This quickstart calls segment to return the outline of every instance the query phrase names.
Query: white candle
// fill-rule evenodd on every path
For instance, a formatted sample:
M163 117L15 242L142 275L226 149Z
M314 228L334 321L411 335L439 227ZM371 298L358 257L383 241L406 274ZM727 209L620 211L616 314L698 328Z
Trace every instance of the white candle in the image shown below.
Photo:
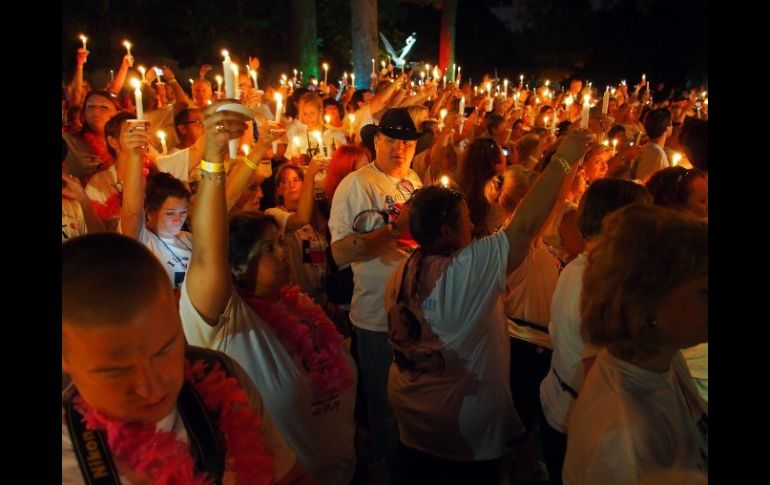
M673 166L677 166L679 163L682 157L683 156L679 153L675 152L672 157L672 160Z
M524 75L522 73L520 76L520 81L519 88L521 88L523 84Z
M162 70L154 66L153 67L152 69L156 72L157 80L158 83L162 83Z
M375 68L375 60L373 57L371 60L372 70L372 74L376 75Z
M439 129L443 129L444 124L444 120L448 112L447 109L443 108L440 111L440 118L439 125Z
M355 114L351 113L348 115L349 125L349 135L352 137L354 133L354 129L356 117Z
M453 68L452 81L455 82L456 82L456 65L457 64L453 63Z
M351 84L355 89L355 74L353 73L350 74L351 80Z
M646 84L646 75L644 74L642 74L641 83L642 85Z
M385 70L387 65L386 61L382 60L381 62L381 66L383 70Z
M461 81L461 68L462 67L458 66L457 75L457 77L458 83L460 79Z
M581 121L581 128L588 128L588 124L591 104L590 103L590 99L591 99L590 95L585 95L584 98Z
M167 155L166 133L161 130L156 131L156 136L160 139L161 143L162 151L162 155Z
M245 156L248 156L250 152L250 148L248 144L244 144L240 147L243 152Z
M328 75L328 71L329 67L327 63L323 63L323 65L322 66L325 72L324 75L324 83L327 84Z
M460 117L463 117L464 116L465 108L465 97L463 96L460 101L459 106L459 113Z
M504 84L503 82L504 88L504 96L507 97L508 93L508 86L509 82L508 79L504 79Z
M440 183L444 188L448 188L450 183L450 180L448 176L444 175L440 177Z
M231 63L231 68L233 73L234 85L234 90L233 97L237 99L240 98L240 89L238 80L239 78L239 68L237 64L233 63Z
M127 55L130 56L131 56L131 48L132 44L127 40L126 39L123 43L123 44L127 51Z
M229 54L227 50L222 50L222 54L224 58L223 65L223 70L225 90L225 98L235 98L235 79L233 74L232 65Z
M331 120L331 115L327 114L325 116L324 114L324 119L327 126L330 126Z
M478 86L474 86L474 96L478 96Z
M606 115L608 112L608 106L610 94L609 90L609 86L607 86L603 97L602 106L602 114Z
M143 108L142 93L140 88L141 84L138 79L132 79L130 85L135 88L134 92L136 108L136 112L137 116L136 119L141 120L143 119Z
M447 78L446 75L443 75L442 80L443 85L443 89L446 89Z
M145 67L140 65L139 67L138 65L138 69L141 74L143 83L146 83L146 71Z
M86 45L87 41L87 37L82 34L79 37L82 42L83 48L85 50L87 50Z
M612 149L612 154L615 155L617 150L616 149L618 142L618 140L617 139L613 139L612 141L613 151Z
M275 122L280 122L281 118L282 102L282 95L278 92L274 93L274 98L276 102Z
M543 121L543 125L544 127L548 127L550 119L550 117L548 116L544 116Z
M111 68L110 71L111 82L114 82L114 72Z
M514 109L518 109L518 102L520 98L520 91L518 92L516 92L513 97L514 99Z
M294 75L293 79L296 84L297 81L297 73L298 73L297 69L293 69L293 73Z

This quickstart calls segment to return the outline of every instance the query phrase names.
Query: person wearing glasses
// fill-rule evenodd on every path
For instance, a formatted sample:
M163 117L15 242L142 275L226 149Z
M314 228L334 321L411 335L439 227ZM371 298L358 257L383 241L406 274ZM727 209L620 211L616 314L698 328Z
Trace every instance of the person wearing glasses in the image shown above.
M411 197L414 190L422 186L419 176L410 168L419 134L407 109L389 109L383 116L374 136L376 155L374 162L346 176L338 186L332 201L329 224L332 254L337 266L351 265L354 277L354 288L349 316L353 327L359 359L359 374L369 404L369 429L373 442L375 460L385 459L391 482L400 480L398 452L398 428L387 398L387 383L388 369L393 357L393 350L388 341L388 327L384 304L384 285L394 268L407 256L402 248L417 246L411 238L406 236L409 226L409 208L405 204Z
M593 136L587 130L578 130L565 137L549 165L522 201L509 224L494 235L473 240L471 213L463 195L439 186L430 186L418 192L411 204L409 226L420 248L399 264L386 285L385 296L390 341L394 349L394 358L388 375L388 398L398 421L408 483L497 483L503 456L511 445L522 445L525 431L512 401L509 379L510 348L502 297L506 290L506 277L522 264L564 189L569 184Z

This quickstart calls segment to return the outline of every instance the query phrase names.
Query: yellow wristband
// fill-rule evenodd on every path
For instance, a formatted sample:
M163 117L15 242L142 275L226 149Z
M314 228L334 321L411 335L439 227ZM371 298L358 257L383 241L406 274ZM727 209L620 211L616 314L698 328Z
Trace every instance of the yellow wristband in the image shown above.
M569 174L572 172L572 168L568 161L564 158L561 156L556 154L551 157L552 161L554 161L558 162L561 166L565 174Z
M224 163L212 163L202 160L201 163L201 170L212 173L217 173L224 172Z
M248 167L253 170L257 170L258 168L257 164L256 164L250 160L249 160L247 156L245 156L244 155L243 160L247 167Z

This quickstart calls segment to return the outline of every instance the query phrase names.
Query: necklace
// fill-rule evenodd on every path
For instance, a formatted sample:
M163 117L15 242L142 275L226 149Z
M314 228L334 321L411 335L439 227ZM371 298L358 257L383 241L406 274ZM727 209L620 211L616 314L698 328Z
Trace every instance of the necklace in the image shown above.
M300 292L299 287L295 285L282 288L277 302L264 298L259 298L244 289L237 288L238 293L254 312L273 329L289 354L300 361L315 390L328 393L342 393L354 383L347 361L344 356L344 344L340 335L321 307L306 295Z
M152 233L163 245L172 255L176 262L180 264L187 271L188 266L185 262L184 263L164 240L156 233L148 228L148 231ZM183 247L192 253L192 248L188 247L176 234L175 238Z

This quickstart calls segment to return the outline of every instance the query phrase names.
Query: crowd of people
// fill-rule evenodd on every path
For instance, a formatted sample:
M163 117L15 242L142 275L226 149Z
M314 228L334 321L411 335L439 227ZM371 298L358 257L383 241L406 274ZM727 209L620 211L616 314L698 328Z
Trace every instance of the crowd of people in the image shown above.
M187 92L168 66L138 74L129 53L106 88L92 90L83 72L89 52L80 48L75 73L62 92L62 483L393 483L475 483L632 484L674 475L678 483L705 483L708 466L708 102L705 90L622 83L602 91L578 79L513 84L486 76L478 85L422 68L397 71L385 64L366 88L294 77L257 88L258 58L247 57L230 98L204 65Z

